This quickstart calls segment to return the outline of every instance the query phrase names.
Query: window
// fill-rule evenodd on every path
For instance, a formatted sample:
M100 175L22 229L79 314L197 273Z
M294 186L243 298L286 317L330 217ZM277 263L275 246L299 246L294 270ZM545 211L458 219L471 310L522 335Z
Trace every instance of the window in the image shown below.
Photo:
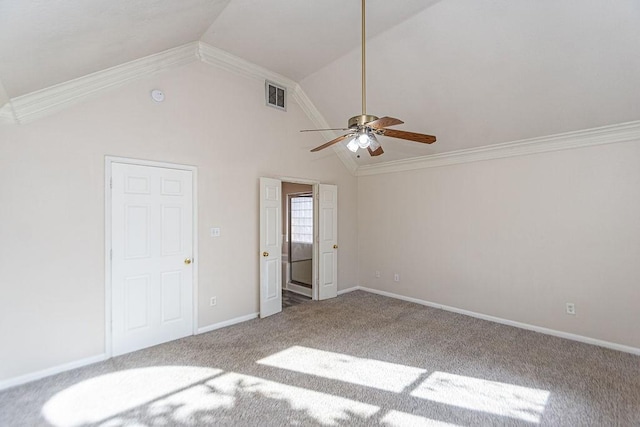
M313 243L313 199L310 194L307 196L292 196L290 199L290 209L291 243Z

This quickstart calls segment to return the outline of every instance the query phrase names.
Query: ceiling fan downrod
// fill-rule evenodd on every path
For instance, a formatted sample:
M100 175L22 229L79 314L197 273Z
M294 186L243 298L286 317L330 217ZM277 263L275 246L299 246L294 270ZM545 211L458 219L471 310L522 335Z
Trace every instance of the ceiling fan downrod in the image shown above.
M348 128L362 128L366 123L374 121L379 118L376 116L366 114L366 0L361 0L361 11L362 9L361 18L361 81L362 85L361 89L362 93L362 114L358 116L355 116L349 119L348 124Z
M366 0L361 0L361 6L362 10L361 17L361 47L362 53L361 57L362 65L361 63L362 75L362 116L366 115L366 18L365 20L366 12Z

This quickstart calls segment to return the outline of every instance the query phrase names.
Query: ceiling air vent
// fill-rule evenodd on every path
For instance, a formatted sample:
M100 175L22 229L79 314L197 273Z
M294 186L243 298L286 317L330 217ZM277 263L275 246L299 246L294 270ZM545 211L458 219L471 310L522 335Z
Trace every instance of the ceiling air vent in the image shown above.
M265 91L266 103L267 105L281 110L286 111L286 89L275 84L269 81L265 81Z

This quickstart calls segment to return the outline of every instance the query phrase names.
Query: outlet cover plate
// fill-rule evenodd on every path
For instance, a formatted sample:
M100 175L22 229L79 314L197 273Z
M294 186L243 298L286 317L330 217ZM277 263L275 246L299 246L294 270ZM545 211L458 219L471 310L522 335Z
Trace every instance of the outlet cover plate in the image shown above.
M570 315L575 315L576 313L575 308L575 304L573 303L566 303L566 313Z

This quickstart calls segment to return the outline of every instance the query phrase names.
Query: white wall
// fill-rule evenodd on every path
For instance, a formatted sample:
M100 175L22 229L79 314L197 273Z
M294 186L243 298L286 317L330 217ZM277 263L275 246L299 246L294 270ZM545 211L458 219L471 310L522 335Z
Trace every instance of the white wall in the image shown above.
M640 252L640 141L601 146L364 177L358 179L359 271L360 285L475 312L639 348ZM565 302L575 302L577 314L572 316L565 314ZM393 282L394 272L400 273L400 282ZM381 278L375 278L375 270L381 271Z
M290 98L287 113L264 106L264 82L241 77L198 62L144 79L27 125L0 126L0 359L0 380L104 353L104 156L111 155L194 165L198 166L199 274L199 327L258 312L258 176L309 178L339 185L340 214L339 288L346 288L357 284L356 182L331 150L321 153L309 153L309 149L323 142L319 135L301 134L297 131L314 126ZM158 105L148 95L152 88L163 88L167 101ZM221 227L222 236L212 240L208 231L211 226ZM217 295L218 306L209 308L208 299Z

